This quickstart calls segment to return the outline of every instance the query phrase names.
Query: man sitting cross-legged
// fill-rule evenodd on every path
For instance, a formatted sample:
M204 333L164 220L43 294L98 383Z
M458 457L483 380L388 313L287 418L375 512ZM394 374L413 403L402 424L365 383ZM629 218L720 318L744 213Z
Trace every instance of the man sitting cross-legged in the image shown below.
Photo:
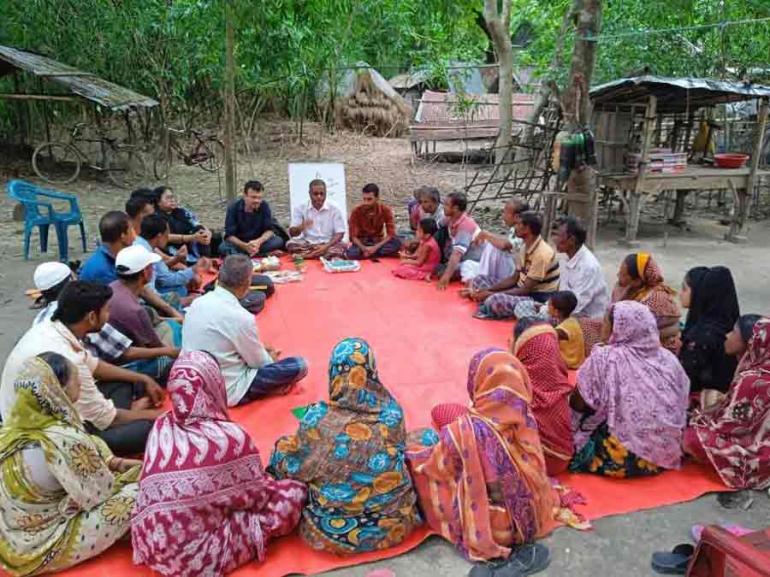
M109 287L89 282L71 281L60 293L56 310L52 318L33 325L18 342L6 360L0 384L0 410L3 420L7 420L16 398L14 383L20 370L28 358L49 351L61 354L75 365L80 383L80 394L75 406L90 432L102 438L117 456L135 455L143 451L154 419L160 415L164 392L152 377L118 367L94 357L85 347L82 342L86 335L100 331L109 318L108 302L113 293Z
M255 319L239 302L250 290L253 266L249 258L244 255L232 255L225 258L219 273L218 285L214 290L199 298L189 308L183 328L182 351L207 351L218 361L225 381L229 406L243 404L273 394L282 394L307 375L307 363L300 357L290 357L279 360L280 352L262 344Z
M349 219L349 229L351 244L346 251L345 256L350 259L363 259L397 255L401 246L401 241L396 235L394 216L391 208L379 200L379 187L373 182L364 186L362 192L362 203L353 210Z
M479 233L474 242L482 247L481 257L476 271L467 271L466 276L471 278L466 281L466 287L460 294L469 297L472 290L472 281L477 277L484 277L484 281L488 284L495 284L514 274L523 265L524 255L524 241L515 235L515 225L519 222L521 214L529 210L527 203L518 199L510 199L505 204L502 213L502 221L509 230L508 235L500 235L484 230Z
M472 284L474 290L471 294L471 298L480 303L476 317L481 318L511 318L516 315L515 310L517 305L525 300L545 303L553 292L559 289L559 265L556 252L541 236L542 220L538 214L530 211L522 214L516 226L516 234L524 240L525 251L523 267L510 277L492 285L483 277L477 277Z
M264 187L261 182L254 180L245 183L242 198L234 202L228 207L225 220L224 242L219 246L219 251L222 256L233 254L245 254L251 257L264 256L284 248L284 240L274 232L274 223L272 214L269 204L263 199Z
M345 232L345 223L341 210L327 199L326 183L321 180L312 180L309 186L310 201L295 207L292 212L291 223L289 230L290 239L286 246L288 251L302 256L309 259L324 257L330 258L344 256L346 245L342 242Z

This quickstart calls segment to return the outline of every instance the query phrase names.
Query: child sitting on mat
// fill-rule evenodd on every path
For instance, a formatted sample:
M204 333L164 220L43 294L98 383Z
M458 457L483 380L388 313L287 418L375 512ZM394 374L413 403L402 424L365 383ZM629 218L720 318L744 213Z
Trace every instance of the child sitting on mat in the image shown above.
M578 304L576 296L572 291L558 291L551 296L548 302L548 313L555 324L555 328L559 339L559 346L561 354L568 368L574 370L579 368L585 360L585 347L582 328L578 320L574 317L570 316Z
M433 219L425 218L419 222L416 233L419 243L415 251L411 253L405 251L401 253L401 265L392 271L396 277L412 280L425 280L430 281L432 275L441 260L441 251L437 242L433 237L437 230L437 224Z

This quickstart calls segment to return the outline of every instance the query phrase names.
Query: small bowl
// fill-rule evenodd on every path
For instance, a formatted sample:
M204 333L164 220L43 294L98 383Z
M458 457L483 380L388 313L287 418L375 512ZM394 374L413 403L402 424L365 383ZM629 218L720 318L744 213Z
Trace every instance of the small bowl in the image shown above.
M750 157L748 155L741 153L721 153L714 156L715 165L720 168L736 169L744 167Z

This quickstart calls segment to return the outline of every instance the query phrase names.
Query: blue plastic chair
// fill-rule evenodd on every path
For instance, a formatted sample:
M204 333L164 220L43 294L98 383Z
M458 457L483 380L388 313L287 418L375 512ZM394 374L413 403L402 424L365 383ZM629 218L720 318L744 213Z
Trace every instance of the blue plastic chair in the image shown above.
M41 251L47 252L49 226L53 225L56 232L59 248L59 260L66 263L68 259L68 226L78 226L80 230L83 252L87 251L85 229L82 215L76 196L43 188L29 182L21 180L13 180L8 183L7 188L9 197L23 204L25 217L24 236L24 258L29 260L29 252L31 235L36 226L39 230ZM65 201L69 203L69 212L58 212L54 209L52 201Z

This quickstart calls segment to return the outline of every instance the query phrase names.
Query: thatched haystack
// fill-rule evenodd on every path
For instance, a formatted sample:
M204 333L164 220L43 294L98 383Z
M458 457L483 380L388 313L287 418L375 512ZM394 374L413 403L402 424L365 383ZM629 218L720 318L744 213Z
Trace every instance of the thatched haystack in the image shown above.
M359 131L369 135L384 137L399 137L408 131L413 109L375 69L361 64L358 68L346 71L338 85L333 106L337 125Z

